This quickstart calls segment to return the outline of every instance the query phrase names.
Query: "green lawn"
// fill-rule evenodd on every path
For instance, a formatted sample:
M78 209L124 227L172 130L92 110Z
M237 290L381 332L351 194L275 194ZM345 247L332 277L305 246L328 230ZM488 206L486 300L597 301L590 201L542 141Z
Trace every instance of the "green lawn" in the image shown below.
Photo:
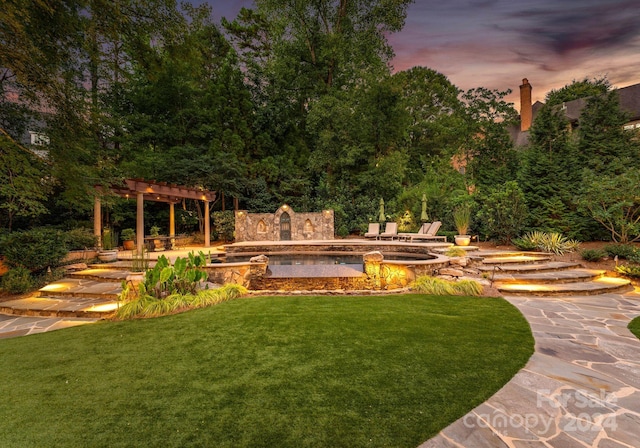
M628 327L633 334L640 339L640 316L638 316L629 323Z
M492 395L524 365L533 351L533 340L528 324L515 308L502 299L408 295L381 297L271 297L240 299L204 309L163 318L99 324L0 341L0 447L74 446L341 447L415 447Z

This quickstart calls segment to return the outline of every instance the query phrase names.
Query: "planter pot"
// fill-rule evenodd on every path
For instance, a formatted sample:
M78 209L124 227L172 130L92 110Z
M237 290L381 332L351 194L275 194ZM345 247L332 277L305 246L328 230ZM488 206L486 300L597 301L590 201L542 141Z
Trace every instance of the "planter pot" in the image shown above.
M117 256L118 252L117 250L102 250L98 252L98 259L104 262L112 262L117 260Z
M4 275L9 269L9 267L5 264L3 263L3 259L4 258L0 257L0 276Z
M155 251L163 251L165 248L164 243L163 241L159 239L155 239L154 241L154 245Z
M467 246L469 245L471 240L471 236L469 235L455 235L454 240L455 240L455 244L459 246Z
M134 240L124 240L123 242L123 246L125 250L134 250L135 248L135 244Z

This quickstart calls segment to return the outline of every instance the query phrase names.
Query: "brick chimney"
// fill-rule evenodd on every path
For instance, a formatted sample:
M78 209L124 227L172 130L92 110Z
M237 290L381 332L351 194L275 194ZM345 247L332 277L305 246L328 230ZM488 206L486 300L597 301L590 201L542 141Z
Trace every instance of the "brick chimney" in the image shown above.
M520 85L520 107L521 127L521 131L527 131L531 127L532 121L532 87L529 83L527 78L522 79L522 85Z

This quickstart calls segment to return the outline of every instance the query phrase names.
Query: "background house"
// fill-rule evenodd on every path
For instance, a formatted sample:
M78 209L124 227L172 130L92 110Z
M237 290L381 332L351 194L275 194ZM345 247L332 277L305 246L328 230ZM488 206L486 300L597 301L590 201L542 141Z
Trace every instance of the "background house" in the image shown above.
M544 103L537 101L532 104L532 87L527 78L524 78L520 87L520 126L515 126L510 129L510 134L516 146L525 146L528 142L529 130L537 115ZM640 83L614 90L619 94L619 100L621 109L630 115L629 121L624 125L624 129L633 129L640 128ZM587 103L588 97L575 100L563 103L561 107L574 130L579 126L579 121L582 111Z

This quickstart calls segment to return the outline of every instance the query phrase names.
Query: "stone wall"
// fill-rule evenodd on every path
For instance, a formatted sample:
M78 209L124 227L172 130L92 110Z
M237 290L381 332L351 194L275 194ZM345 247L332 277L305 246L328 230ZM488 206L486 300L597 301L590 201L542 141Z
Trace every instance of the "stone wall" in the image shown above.
M273 213L249 213L245 210L235 211L235 242L254 241L277 241L286 240L288 235L290 241L319 240L329 240L334 238L334 210L325 210L319 213L297 213L286 204ZM285 224L289 217L290 227L289 233L286 232Z
M219 284L224 284L231 283L241 285L248 288L250 287L250 263L222 263L220 264L214 264L208 265L205 269L208 274L208 281Z

